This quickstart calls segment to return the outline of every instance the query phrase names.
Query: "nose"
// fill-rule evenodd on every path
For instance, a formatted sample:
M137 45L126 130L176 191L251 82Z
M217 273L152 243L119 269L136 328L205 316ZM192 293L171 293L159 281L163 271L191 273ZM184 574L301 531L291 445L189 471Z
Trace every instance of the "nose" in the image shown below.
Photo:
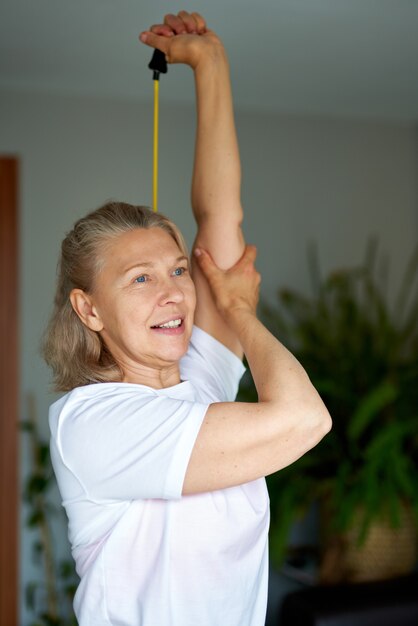
M184 294L182 289L179 286L175 279L170 278L169 280L165 281L164 285L162 285L160 297L160 305L164 305L172 303L176 303L177 304L183 302L184 298Z

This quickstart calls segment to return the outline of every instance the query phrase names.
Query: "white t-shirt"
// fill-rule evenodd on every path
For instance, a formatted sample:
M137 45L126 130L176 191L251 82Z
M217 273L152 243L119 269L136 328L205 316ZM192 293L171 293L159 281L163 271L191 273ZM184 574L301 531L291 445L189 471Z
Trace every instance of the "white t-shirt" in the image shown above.
M100 383L77 388L53 404L50 409L51 456L62 498L69 520L69 535L80 583L73 602L80 626L263 626L265 618L267 593L269 501L264 479L224 490L181 497L184 476L194 444L209 404L219 401L233 401L244 369L240 359L202 330L195 328L187 355L181 361L182 384L159 390L140 385L124 383Z

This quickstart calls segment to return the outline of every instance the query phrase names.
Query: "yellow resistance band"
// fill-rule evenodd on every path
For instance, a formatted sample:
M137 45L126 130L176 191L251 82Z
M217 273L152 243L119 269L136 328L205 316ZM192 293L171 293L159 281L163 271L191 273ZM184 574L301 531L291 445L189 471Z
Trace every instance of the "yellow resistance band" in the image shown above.
M159 74L167 72L167 64L165 54L158 49L155 49L151 60L148 66L153 71L154 93L154 117L153 140L153 209L156 213L158 209L158 138L159 116Z
M156 212L158 209L158 135L159 113L159 79L154 80L154 119L153 142L153 210Z

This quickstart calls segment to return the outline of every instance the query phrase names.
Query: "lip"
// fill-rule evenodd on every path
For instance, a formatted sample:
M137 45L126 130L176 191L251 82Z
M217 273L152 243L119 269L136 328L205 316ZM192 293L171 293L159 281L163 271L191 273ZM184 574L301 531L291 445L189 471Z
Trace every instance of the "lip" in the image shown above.
M180 328L184 326L185 317L181 315L172 315L174 316L170 316L170 317L151 325L151 329L154 330L169 330L167 329L155 328L157 327L179 319L181 320L181 325L177 328Z

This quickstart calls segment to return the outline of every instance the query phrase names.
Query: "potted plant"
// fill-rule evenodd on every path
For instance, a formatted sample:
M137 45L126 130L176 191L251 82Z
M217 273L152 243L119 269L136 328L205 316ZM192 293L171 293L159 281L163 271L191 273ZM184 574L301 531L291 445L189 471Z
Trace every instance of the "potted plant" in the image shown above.
M407 266L398 294L390 305L386 292L386 283L375 241L368 245L365 262L358 267L336 271L324 278L320 275L316 253L311 248L309 265L314 293L310 298L292 289L282 289L279 293L280 307L263 306L263 316L267 325L294 353L304 366L327 406L333 419L333 428L320 444L292 465L268 478L271 507L271 560L277 564L283 560L290 527L296 519L306 513L315 502L320 502L322 545L320 579L326 582L383 578L414 567L416 556L416 523L418 519L418 300L416 286L418 270L418 249ZM394 564L392 555L380 571L368 570L366 546L382 527L399 534L409 528L410 542L405 551L408 563ZM241 398L249 399L255 392L248 380L241 390ZM398 535L395 547L398 558L402 549ZM377 541L381 549L382 539L380 532Z
M33 616L30 626L76 626L76 620L71 607L78 580L72 561L57 558L52 523L53 518L64 515L62 507L54 503L50 495L55 482L49 451L49 443L42 438L39 431L35 405L35 396L31 393L28 397L28 418L21 422L21 428L28 434L31 454L31 465L30 472L25 479L23 489L23 498L26 505L26 525L32 531L34 539L32 550L34 562L39 565L40 578L27 584L25 591L26 606Z

